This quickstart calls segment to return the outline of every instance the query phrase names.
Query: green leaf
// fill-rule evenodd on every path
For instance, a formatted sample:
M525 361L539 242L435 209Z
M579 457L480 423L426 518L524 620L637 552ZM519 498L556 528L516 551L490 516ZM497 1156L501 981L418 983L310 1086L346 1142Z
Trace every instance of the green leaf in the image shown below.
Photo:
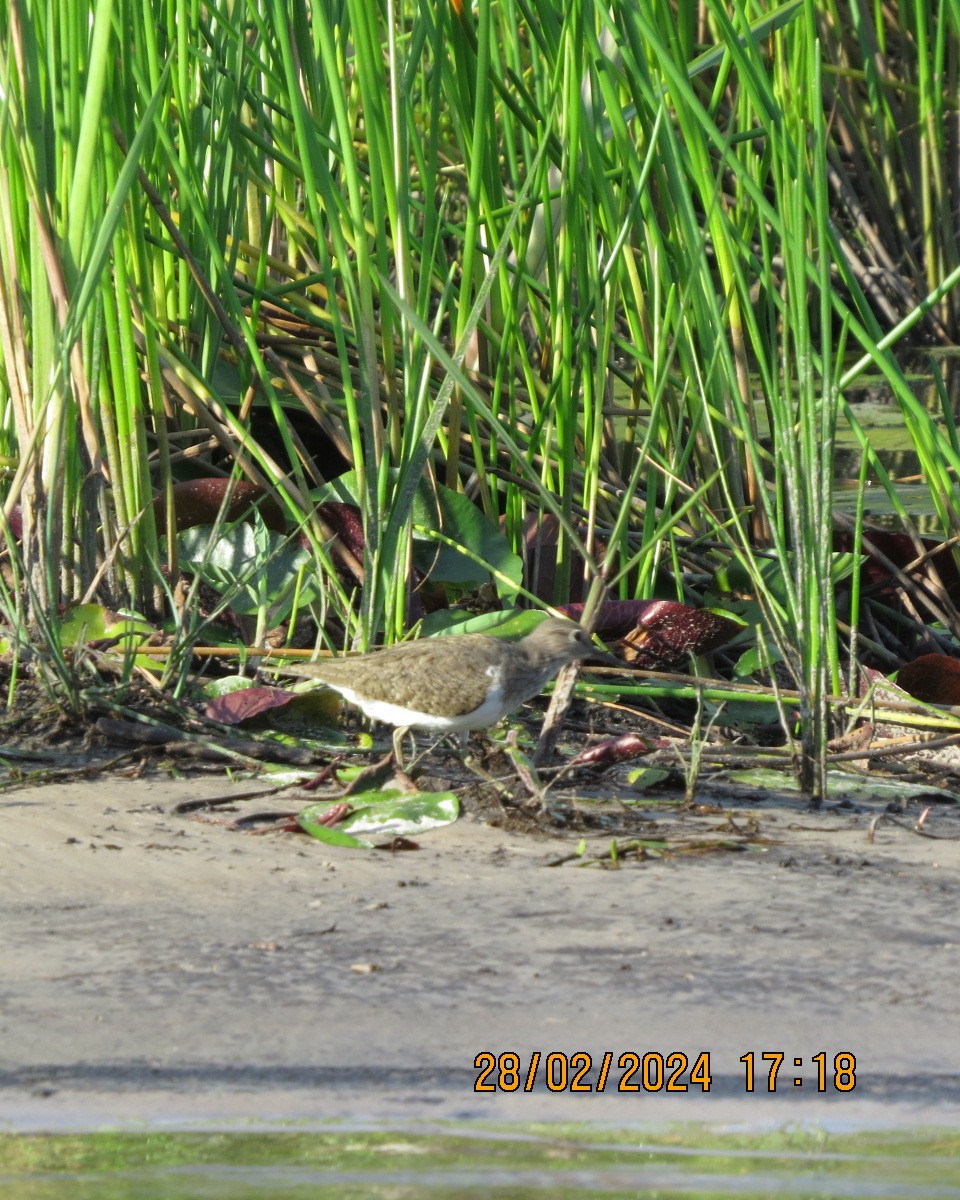
M428 614L421 623L421 636L426 637L478 633L482 633L513 638L519 638L531 632L543 618L544 614L538 610L502 610L464 618L460 612L447 609Z
M504 578L495 578L501 595L514 595L522 580L523 560L512 552L508 541L499 528L466 496L442 485L432 486L428 479L423 478L418 482L412 507L413 557L415 565L435 582L473 584L488 582L494 571ZM347 472L311 493L313 499L319 503L335 500L360 507L356 472ZM390 471L391 484L397 482L398 470ZM438 540L438 535L458 545L453 546Z
M960 802L959 794L931 784L906 782L894 777L885 777L874 774L864 775L838 770L827 771L828 793L829 799L848 799L860 802L881 801L888 798L899 800L934 796L956 803ZM793 773L766 768L753 768L724 775L724 785L731 783L738 786L738 791L747 788L765 793L772 791L800 792L799 781Z
M138 615L117 613L101 605L92 603L75 606L67 610L60 622L59 633L62 644L71 645L115 639L116 645L110 654L123 658L144 645L145 641L157 632L155 627ZM149 646L144 653L135 655L133 660L137 665L154 672L163 672L164 662L149 656Z
M307 810L303 810L297 817L298 824L315 839L330 845L338 845L356 849L372 849L371 844L344 832L341 827L328 827L304 816ZM331 805L324 805L310 806L311 809L322 809L326 811Z
M156 632L155 628L139 616L117 613L101 605L90 603L70 608L63 617L60 624L62 642L74 644L128 636L132 644Z
M204 525L181 531L177 536L178 554L183 565L195 571L228 601L233 611L241 615L254 615L267 606L273 610L273 619L278 623L286 619L292 608L298 579L301 573L313 561L310 552L284 535L266 527L259 513L255 513L252 521L243 521L222 530L215 542L210 542L216 527ZM307 575L300 590L300 604L308 604L319 595L317 586Z
M334 844L371 848L373 843L370 839L387 839L417 836L431 829L452 823L459 816L459 801L453 792L436 793L430 792L410 793L395 789L362 793L349 799L353 811L334 830L319 824L318 819L331 809L330 801L308 805L296 817L303 829L319 840ZM339 834L333 839L330 834Z
M645 790L669 778L671 773L663 768L645 767L629 771L627 775L627 781L630 786L641 791Z
M254 681L247 677L234 675L208 681L202 687L202 694L209 699L213 699L239 691L248 689L254 685Z
M736 678L748 678L758 673L765 672L773 665L782 661L784 657L770 639L764 639L762 645L755 645L746 650L737 661L734 668L734 674Z
M485 583L491 575L482 564L487 564L506 579L495 579L500 596L515 594L522 581L523 564L521 558L511 551L508 541L499 528L467 496L440 485L435 496L430 488L421 485L416 493L413 510L415 544L413 554L415 564L435 581L457 583ZM446 544L430 539L428 531L440 533L472 552L474 558ZM415 541L426 536L427 541Z

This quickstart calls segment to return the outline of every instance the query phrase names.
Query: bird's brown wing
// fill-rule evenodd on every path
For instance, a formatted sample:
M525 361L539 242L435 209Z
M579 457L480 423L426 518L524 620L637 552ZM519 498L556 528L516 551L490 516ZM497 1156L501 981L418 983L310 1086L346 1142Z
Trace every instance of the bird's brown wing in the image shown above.
M319 679L335 686L347 686L365 698L388 702L422 712L441 712L450 716L460 716L475 711L485 700L491 679L486 669L502 660L502 643L485 635L462 635L407 643L362 655L350 656L297 666L291 673Z

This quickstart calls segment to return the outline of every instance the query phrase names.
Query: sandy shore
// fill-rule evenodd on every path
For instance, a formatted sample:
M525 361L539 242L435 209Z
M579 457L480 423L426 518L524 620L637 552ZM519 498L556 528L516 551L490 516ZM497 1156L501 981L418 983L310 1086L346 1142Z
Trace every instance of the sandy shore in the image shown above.
M139 1120L482 1118L630 1121L955 1121L960 1110L956 1000L960 978L960 841L927 839L884 823L869 843L869 824L882 805L817 812L773 800L728 805L738 822L758 819L767 844L747 851L671 858L607 870L547 866L580 840L510 835L469 817L424 838L420 851L394 854L333 850L302 836L242 833L172 813L183 799L251 787L207 778L132 782L117 778L4 792L0 798L0 1120L6 1128L72 1128ZM533 1092L477 1094L475 1055L516 1050L526 1073L533 1051L614 1055L606 1091L550 1094L539 1076ZM619 1093L617 1059L628 1051L710 1055L711 1091ZM756 1091L748 1096L742 1054L784 1053L776 1095L766 1093L766 1069L758 1061ZM833 1090L832 1057L842 1050L856 1055L857 1087L843 1096ZM953 811L938 807L928 822L931 832L958 833ZM822 1051L832 1066L827 1094L818 1094L813 1056ZM717 830L723 817L684 817L689 832Z

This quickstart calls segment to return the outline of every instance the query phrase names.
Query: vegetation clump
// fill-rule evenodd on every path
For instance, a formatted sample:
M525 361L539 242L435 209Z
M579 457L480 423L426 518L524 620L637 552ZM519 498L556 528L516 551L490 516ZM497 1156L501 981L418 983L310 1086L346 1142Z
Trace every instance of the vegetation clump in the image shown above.
M720 684L763 684L806 790L824 793L829 742L864 689L863 667L889 673L921 653L958 654L956 474L960 452L948 388L934 366L930 402L917 399L905 353L956 342L960 328L955 172L960 29L953 6L784 3L432 5L247 1L138 7L121 0L72 0L40 9L12 0L0 13L0 447L5 555L2 597L14 688L23 656L38 655L71 696L97 676L104 641L133 646L125 665L182 694L198 645L364 646L401 637L417 622L431 635L487 611L582 603L584 624L602 629L606 603L663 601L720 611L743 627L735 650L711 664ZM900 414L933 515L922 541L898 489L895 465L879 456L857 413L865 384L883 387ZM853 516L839 514L837 437L856 445ZM863 519L868 487L886 494L896 529L877 533ZM652 695L627 679L619 695ZM83 619L110 628L79 636Z

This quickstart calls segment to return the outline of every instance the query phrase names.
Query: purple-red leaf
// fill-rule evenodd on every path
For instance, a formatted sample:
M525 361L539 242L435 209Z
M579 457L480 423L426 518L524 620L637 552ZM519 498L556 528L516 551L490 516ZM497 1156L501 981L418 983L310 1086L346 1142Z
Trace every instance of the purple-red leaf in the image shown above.
M654 600L644 614L642 624L623 638L623 656L626 661L644 669L654 670L679 664L688 656L704 653L721 645L733 638L743 628L736 622L706 609L695 609L677 602Z
M234 481L219 477L208 477L174 484L173 489L173 503L177 531L204 525L214 524L226 497L229 493L225 516L228 523L250 514L255 503L267 528L282 533L285 525L283 512L278 502L262 487L249 481ZM162 527L165 520L165 507L163 495L158 495L154 501L155 518Z
M602 638L609 639L621 637L642 623L644 613L651 607L661 602L651 600L608 600L601 605L594 631ZM575 622L580 623L585 605L581 603L571 603L566 605L559 606L557 611Z
M365 543L361 512L355 505L336 501L321 503L317 508L317 515L340 539L343 544L358 560L362 561ZM301 544L310 545L305 539L305 535L301 535Z
M575 756L568 765L600 767L604 767L636 757L649 752L652 748L636 734L627 734L605 740L586 749Z
M297 693L278 688L264 687L252 687L235 691L216 698L206 705L205 714L208 718L230 726L256 717L269 710L286 706L299 697Z
M540 598L548 601L553 597L556 572L557 546L560 536L560 522L553 513L536 513L529 518L525 527L522 550L524 583L528 590ZM569 595L579 598L583 593L583 581L584 565L582 556L572 551ZM596 561L602 562L606 547L602 541L596 540L593 548ZM506 518L501 518L502 525L506 527Z
M646 669L655 669L681 661L689 654L704 653L721 645L739 633L742 626L735 621L709 610L693 608L675 601L659 600L609 600L601 606L595 626L596 633L603 639L624 638L626 660ZM570 619L580 623L584 606L580 604L568 604L557 609Z
M21 505L14 505L7 518L10 531L15 541L22 541L23 533L23 514Z
M898 672L896 681L899 686L915 698L923 702L951 706L960 706L960 660L942 654L932 653L920 657L905 665Z
M862 575L886 595L900 585L890 565L905 573L910 581L916 584L926 584L936 593L941 582L954 603L960 602L960 574L951 554L951 546L928 538L914 538L906 534L888 530L866 529L862 534L861 551L866 557L861 569ZM846 552L852 551L854 544L853 534L845 531L836 531L834 535L834 549ZM919 559L923 560L911 567Z
M614 600L602 604L595 630L602 638L623 637L623 659L641 668L652 670L669 667L683 661L687 656L704 653L732 639L743 627L736 621L706 609L696 609L675 601L655 600L622 601ZM578 623L582 616L583 604L569 604L558 610Z

